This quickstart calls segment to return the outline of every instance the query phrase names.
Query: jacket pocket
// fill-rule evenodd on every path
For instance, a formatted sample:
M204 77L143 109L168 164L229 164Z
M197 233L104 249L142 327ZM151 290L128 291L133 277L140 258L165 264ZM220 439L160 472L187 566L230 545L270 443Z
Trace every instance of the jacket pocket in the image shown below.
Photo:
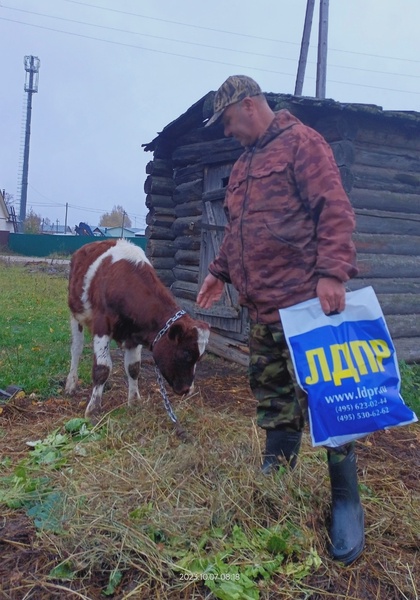
M264 164L260 164L257 166L251 168L250 171L249 176L256 179L261 179L272 176L282 176L287 177L289 164L288 162L280 163L276 161L274 162L268 157L267 161L264 162Z
M272 164L269 159L266 164L260 164L251 170L249 177L249 196L248 209L250 213L267 212L282 214L288 210L288 206L289 198L294 196L295 192L290 167L288 163L278 163Z
M271 237L276 239L284 247L295 252L301 252L307 248L309 244L315 240L315 232L312 220L305 215L299 218L293 217L288 219L286 218L271 220L267 220L265 223L266 230Z

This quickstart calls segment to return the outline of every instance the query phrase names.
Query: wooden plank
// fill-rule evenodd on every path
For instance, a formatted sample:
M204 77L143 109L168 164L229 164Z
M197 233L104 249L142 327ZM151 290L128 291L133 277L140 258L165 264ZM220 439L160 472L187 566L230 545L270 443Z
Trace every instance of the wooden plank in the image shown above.
M229 162L234 162L240 157L243 152L243 148L241 147L234 151L229 150L224 152L217 151L212 154L208 154L202 159L200 163L204 166L217 165L224 165Z
M371 254L383 254L406 255L420 255L420 236L399 235L389 234L361 233L354 233L353 238L358 253Z
M199 234L195 235L191 235L179 236L174 240L174 248L178 250L179 249L199 251L200 249L200 235Z
M201 162L202 163L206 163L208 158L216 155L223 156L223 160L219 162L226 162L226 156L236 156L230 161L235 162L237 153L241 154L243 150L239 143L232 138L221 138L215 140L176 147L173 153L173 161L175 166Z
M174 256L176 249L174 243L170 242L167 240L163 240L149 239L147 242L146 251L147 257L163 257Z
M356 229L357 233L395 234L400 235L409 235L420 236L420 216L415 214L401 214L391 213L384 211L376 210L378 211L371 210L355 209L356 217Z
M157 256L153 257L153 266L157 271L166 270L171 270L176 264L175 258L173 257L155 257Z
M195 301L198 291L198 287L194 282L176 280L172 283L171 289L174 295L178 298L182 298L190 300Z
M178 265L173 268L174 277L178 280L195 283L198 286L198 279L199 271L198 267L192 265L188 265L182 266Z
M219 334L212 330L211 331L207 349L208 351L227 360L241 365L248 368L249 362L249 353L246 346Z
M370 278L393 278L400 279L408 277L415 278L420 274L420 256L395 255L377 254L367 254L359 253L357 259L357 263L359 271L359 277Z
M398 338L420 337L420 314L410 314L406 315L396 314L389 314L384 316L394 342Z
M420 312L420 307L419 296L416 294L399 294L378 294L378 299L383 311L386 316L391 315L410 315L414 319L414 315L418 315Z
M175 208L172 206L167 206L165 207L151 207L146 217L152 218L156 216L162 216L171 217L173 220L175 217Z
M181 265L196 265L198 268L200 257L199 251L189 250L185 250L181 249L176 251L175 258L176 262Z
M397 123L386 122L382 119L377 121L377 125L372 121L365 125L360 127L358 132L357 139L357 143L367 143L376 145L383 148L388 147L392 150L400 149L402 151L409 150L420 151L420 127L419 123L411 124L401 120Z
M147 194L145 203L147 207L150 211L152 208L159 209L174 209L174 204L173 200L172 195L153 194Z
M214 317L230 319L237 319L240 315L240 306L230 306L219 304L217 304L208 309L202 309L197 306L196 311L203 319Z
M172 196L173 191L175 187L174 180L170 177L165 177L153 176L149 175L146 179L144 186L144 192L147 194L159 194Z
M177 205L175 208L175 213L176 217L186 217L193 216L202 215L202 204L201 199L197 199L199 200L189 202L182 204Z
M174 240L175 236L172 230L165 227L161 227L153 225L148 225L145 231L146 237L151 239L168 240Z
M146 166L146 174L164 177L168 177L172 178L173 174L173 166L171 160L155 158L155 159L149 162Z
M226 187L221 187L221 188L204 192L202 196L203 203L204 202L223 202L225 198L226 192Z
M393 191L405 193L420 193L420 175L413 173L407 173L393 169L381 169L364 165L354 164L352 169L354 177L354 187L373 189L388 191Z
M371 285L377 294L382 294L407 293L420 294L420 277L414 278L376 278L372 279L360 277L351 280L346 283L346 290L351 291L359 289Z
M174 191L173 198L175 204L181 204L201 200L203 187L203 182L202 178L201 178L178 185L177 186Z
M394 344L398 360L402 360L408 363L420 363L420 347L418 338L413 338L402 338L394 340Z
M196 302L196 297L192 300L184 298L179 298L179 302L182 307L190 314L194 317L202 320L208 322L210 322L208 318L213 314L220 314L224 318L232 318L233 313L237 315L239 314L239 310L231 309L225 310L226 307L220 305L214 306L210 309L201 309Z
M377 146L355 145L355 157L356 169L359 164L361 166L372 167L376 169L390 169L407 173L418 173L420 170L420 153L396 148L389 148Z
M175 215L171 214L166 214L155 211L149 211L146 217L146 224L152 226L160 227L170 229L175 220Z
M182 217L176 219L172 226L172 229L174 237L189 235L200 233L201 229L201 222L202 218L200 214L200 216Z
M193 164L183 167L179 167L174 170L174 181L176 186L180 185L199 178L203 179L203 167L201 164L197 164Z
M360 188L353 188L350 194L350 198L353 208L381 210L389 212L405 213L420 214L420 193L409 193L391 192L387 190L375 190Z

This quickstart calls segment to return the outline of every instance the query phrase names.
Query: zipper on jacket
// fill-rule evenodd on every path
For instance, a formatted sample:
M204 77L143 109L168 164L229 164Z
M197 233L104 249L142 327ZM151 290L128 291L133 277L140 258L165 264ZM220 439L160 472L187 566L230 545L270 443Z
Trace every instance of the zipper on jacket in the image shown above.
M247 285L247 272L245 268L244 255L244 250L243 227L243 219L246 207L249 203L249 197L248 193L249 185L249 175L252 161L254 154L256 150L256 143L250 150L250 155L248 160L248 164L246 172L246 183L242 213L240 229L240 235L242 250L242 267L244 275L244 289L246 298L248 298ZM252 302L255 308L257 315L257 322L258 320L258 307Z

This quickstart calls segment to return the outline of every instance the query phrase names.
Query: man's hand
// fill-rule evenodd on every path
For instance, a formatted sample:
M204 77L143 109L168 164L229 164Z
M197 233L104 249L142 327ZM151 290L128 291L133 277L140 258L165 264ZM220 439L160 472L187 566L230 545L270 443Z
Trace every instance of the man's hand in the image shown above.
M224 286L224 282L218 279L210 273L209 273L204 280L200 290L197 296L197 304L202 308L206 309L211 308L211 306L221 298Z
M345 307L345 287L343 283L334 277L325 277L319 279L317 286L317 295L320 301L323 312L327 315L336 312L342 312Z

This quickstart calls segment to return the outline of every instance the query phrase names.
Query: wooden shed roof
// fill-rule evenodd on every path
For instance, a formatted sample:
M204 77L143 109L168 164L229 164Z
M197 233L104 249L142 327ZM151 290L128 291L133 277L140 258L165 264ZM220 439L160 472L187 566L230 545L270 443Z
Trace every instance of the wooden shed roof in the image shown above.
M405 128L420 130L420 112L412 111L405 111L385 110L378 105L358 103L342 103L334 100L269 92L265 93L270 106L274 109L287 108L299 118L304 114L308 118L317 118L324 117L328 114L333 115L340 113L352 114L356 117L361 116L376 119L383 119L387 121L392 121ZM204 125L205 121L210 118L213 112L213 99L216 92L210 91L173 121L164 127L152 141L142 145L145 151L155 151L159 142L175 139L187 131ZM209 138L213 136L209 132Z

